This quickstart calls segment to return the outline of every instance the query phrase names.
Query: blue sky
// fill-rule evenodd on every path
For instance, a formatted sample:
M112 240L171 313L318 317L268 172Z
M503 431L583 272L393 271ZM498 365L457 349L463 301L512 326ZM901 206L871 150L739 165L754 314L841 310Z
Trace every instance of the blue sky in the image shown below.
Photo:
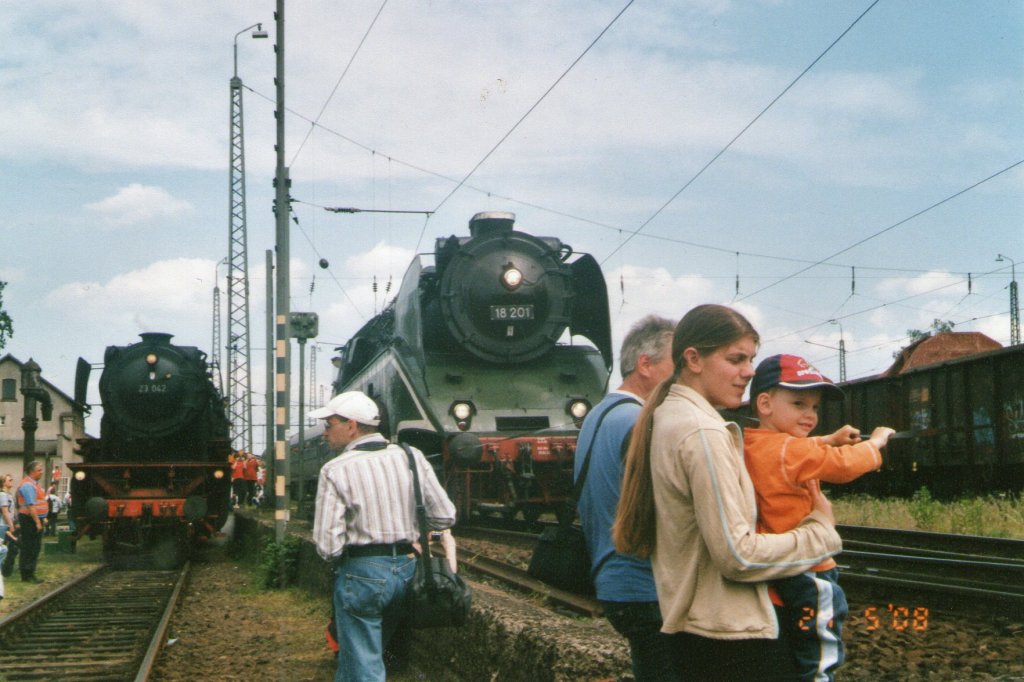
M699 302L732 303L750 317L763 336L762 354L801 353L836 379L841 322L850 379L883 371L911 329L927 328L936 317L1009 343L1009 262L994 261L999 252L1024 264L1024 130L1024 5L1015 0L974 2L887 0L878 2L756 1L633 2L610 2L309 2L287 7L286 50L287 157L293 183L292 310L317 311L321 320L317 384L329 384L331 351L386 302L371 284L398 283L414 251L431 251L435 237L465 233L468 219L480 210L512 210L522 230L557 237L600 260L608 280L616 347L627 326L649 311L675 317ZM174 332L176 341L210 350L212 284L228 248L229 86L234 35L260 21L271 39L238 38L238 71L244 83L255 424L263 423L264 253L273 247L274 2L45 2L1 2L0 40L0 279L16 331L6 350L23 360L34 357L50 380L71 393L77 356L99 363L105 346L132 343L142 331ZM420 215L327 213L322 206L436 211L428 221Z

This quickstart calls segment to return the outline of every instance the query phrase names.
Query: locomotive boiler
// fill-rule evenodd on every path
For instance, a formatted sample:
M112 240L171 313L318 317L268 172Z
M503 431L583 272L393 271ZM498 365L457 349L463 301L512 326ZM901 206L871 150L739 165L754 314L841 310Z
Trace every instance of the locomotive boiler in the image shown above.
M228 513L230 489L228 457L231 450L228 424L222 398L210 378L205 353L194 347L173 345L169 333L144 333L140 342L126 346L107 347L99 387L103 412L98 439L88 438L78 441L82 463L71 463L71 515L76 528L75 539L101 537L107 557L122 555L151 555L160 564L177 564L196 540L212 536L222 526ZM76 380L76 400L85 405L90 364L80 358Z
M520 514L530 521L547 511L560 512L572 484L572 466L579 426L589 410L606 392L612 361L607 293L603 273L591 254L578 254L558 238L534 236L514 229L515 214L500 212L478 213L469 223L469 236L452 236L436 240L432 266L417 256L407 270L396 298L341 347L335 392L360 389L381 403L393 438L417 446L433 460L463 519L475 514L495 514L510 518ZM313 480L324 459L330 456L314 439L302 451L305 459L300 468ZM308 495L315 491L315 482L305 486Z

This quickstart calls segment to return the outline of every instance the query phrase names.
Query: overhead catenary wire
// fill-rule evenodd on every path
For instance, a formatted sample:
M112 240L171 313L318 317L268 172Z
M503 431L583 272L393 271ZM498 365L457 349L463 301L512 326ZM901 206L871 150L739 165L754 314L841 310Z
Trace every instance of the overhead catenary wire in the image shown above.
M544 92L541 96L497 142L438 204L434 209L435 213L441 208L512 134L548 96L568 74L597 43L618 20L632 4L636 0L629 0L626 4L599 33L583 51ZM424 235L426 226L426 222L417 241L415 250L418 251Z
M589 218L468 184L462 186L490 197L511 202L540 211L619 233L731 255L738 253L744 257L783 262L811 264L845 269L855 267L863 271L871 271L901 273L927 273L934 269L884 267L859 264L855 266L845 263L835 263L755 252L738 251L733 247L722 247L689 240L633 230ZM317 128L337 137L369 153L384 156L388 161L427 175L454 183L459 183L457 179L386 154L322 124L316 124ZM321 204L292 197L291 201L335 212L373 212L373 209L355 209L328 207ZM271 98L243 84L244 88L269 102L274 102ZM287 112L311 123L311 118L289 108ZM427 215L423 230L429 222L430 211L396 211L400 213L422 213ZM952 274L967 275L967 271L948 271Z
M854 266L844 265L828 262L824 263L820 261L811 261L792 258L778 257L767 256L763 254L748 254L752 257L757 258L765 258L796 262L809 263L813 265L824 265L836 267L852 267ZM930 270L925 270L902 268L875 268L867 266L856 266L866 270L873 270L895 272L927 272ZM706 248L729 253L739 253L732 249L725 249L694 243L688 243L696 248ZM685 240L679 240L671 238L663 238L656 235L642 234L645 238L660 239L667 242L682 243L686 243ZM587 221L593 224L606 228L619 230L621 232L621 228L609 226L592 221ZM855 279L851 279L851 294L854 293L855 283ZM462 186L468 188L476 189L467 183L463 182ZM840 307L841 308L849 302L849 296ZM748 279L763 279L759 277L753 277L746 275ZM640 230L633 231L633 236L640 234ZM968 282L971 282L971 274L968 272ZM581 219L567 214L563 214L576 219ZM424 220L424 231L428 221ZM537 207L543 210L550 210L543 207ZM798 275L792 275L786 278L797 276ZM388 156L390 162L393 158ZM515 199L509 199L513 201L520 201ZM526 202L519 202L525 204L530 205ZM454 183L459 181L452 180ZM620 278L620 285L622 281Z
M749 298L797 276L835 257L882 235L923 215L984 184L1024 163L1024 158L1010 165L920 210L909 216L850 245L822 259L815 264L810 265L742 297L741 301Z
M339 280L331 270L327 268L328 273L339 289L355 311L363 320L368 319L362 311ZM322 259L324 258L313 241L312 241L297 217L293 215L293 221L300 231L318 258Z
M648 218L642 223L632 235L615 247L601 262L601 265L628 243L682 194L688 188L713 164L773 106L837 44L843 39L880 0L874 0L850 25L795 78L748 123L717 153L671 197L664 203Z
M895 306L905 301L941 291L957 285L962 285L965 280L958 280L924 291L916 292L895 300L885 302L860 310L851 312L844 315L831 318L840 321L844 320L888 307ZM828 321L824 321L809 326L787 332L779 336L765 341L776 341L789 338L796 335L800 335L824 325ZM984 274L999 271L997 269Z
M296 161L298 157L316 126L323 115L362 48L367 39L388 2L388 0L383 1L373 19L370 23L334 86L314 120L310 121L311 125L296 150L288 167L294 167Z

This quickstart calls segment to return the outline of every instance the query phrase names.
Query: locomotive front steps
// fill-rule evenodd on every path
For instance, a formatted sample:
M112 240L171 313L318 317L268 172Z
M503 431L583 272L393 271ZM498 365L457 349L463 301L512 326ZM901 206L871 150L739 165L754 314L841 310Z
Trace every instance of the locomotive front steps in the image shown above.
M463 627L413 631L412 665L425 670L441 670L462 680L529 680L533 682L565 682L581 680L632 680L628 648L624 639L615 632L604 618L578 618L559 615L539 606L529 598L519 598L470 577L473 594L473 605L468 621ZM298 584L313 594L329 599L332 581L330 566L317 555L307 523L291 521L287 532L300 538ZM253 561L265 540L275 537L274 521L269 516L265 519L246 512L235 512L235 541Z

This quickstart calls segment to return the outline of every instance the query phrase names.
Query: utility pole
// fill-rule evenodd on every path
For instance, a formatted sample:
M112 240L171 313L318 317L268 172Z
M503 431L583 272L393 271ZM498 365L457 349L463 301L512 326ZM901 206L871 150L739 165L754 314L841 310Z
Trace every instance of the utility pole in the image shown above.
M290 380L290 303L289 188L288 171L285 165L285 27L284 0L276 0L275 20L276 24L276 130L275 213L277 262L276 277L276 352L275 362L276 366L275 471L275 540L279 543L284 541L289 512L287 491L288 471L287 429L289 422Z
M275 499L274 488L275 475L274 446L275 437L274 404L274 323L273 309L274 305L273 252L268 249L265 253L266 290L265 299L265 401L266 454L264 464L266 468L265 481L265 499Z
M244 142L242 82L237 73L237 37L253 28L252 38L268 37L261 24L253 24L235 34L233 44L234 69L230 85L231 108L230 113L229 231L228 286L228 342L227 349L229 414L233 447L252 453L252 411L250 367L249 290L247 249Z

